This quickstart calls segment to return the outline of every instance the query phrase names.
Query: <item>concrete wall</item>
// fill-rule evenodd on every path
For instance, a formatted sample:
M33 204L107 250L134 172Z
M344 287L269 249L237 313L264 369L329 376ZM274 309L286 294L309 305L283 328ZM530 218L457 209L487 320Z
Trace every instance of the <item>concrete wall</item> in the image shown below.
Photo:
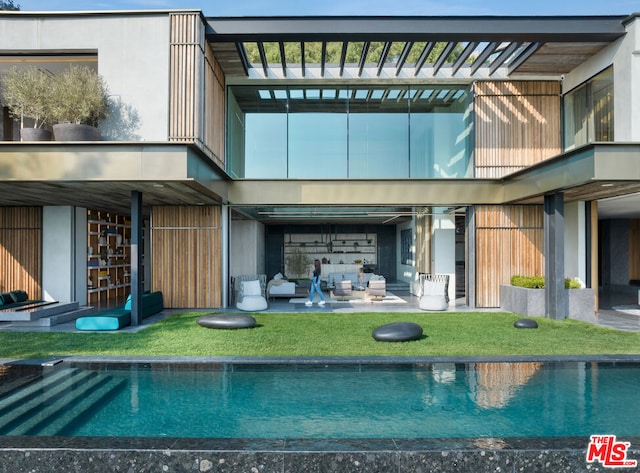
M99 125L105 139L145 141L166 141L168 136L169 70L169 15L165 13L149 13L145 14L111 16L86 14L41 16L35 15L22 15L15 17L0 17L0 49L9 56L13 51L40 54L51 52L62 55L66 52L98 52L98 71L103 77L109 89L112 106L111 117Z
M579 277L584 283L587 279L586 270L586 249L585 220L585 202L572 202L565 204L564 213L565 236L564 240L565 248L565 277Z
M231 224L230 241L230 276L261 274L265 274L265 234L264 225L256 221L242 220L233 220Z
M448 289L449 289L449 298L452 305L455 301L455 291L456 285L455 272L456 252L455 217L450 215L437 215L433 217L432 253L432 261L431 265L434 273L441 274L448 274L450 277Z

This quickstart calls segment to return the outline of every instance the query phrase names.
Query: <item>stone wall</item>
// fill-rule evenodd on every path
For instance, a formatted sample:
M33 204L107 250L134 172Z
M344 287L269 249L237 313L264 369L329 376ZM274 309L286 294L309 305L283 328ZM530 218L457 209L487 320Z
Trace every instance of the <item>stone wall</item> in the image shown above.
M85 473L103 473L112 471L173 473L178 472L273 473L326 472L340 473L439 472L473 473L481 471L512 471L570 473L609 471L599 463L588 464L585 459L589 438L447 439L373 439L345 440L223 439L146 439L34 437L1 437L0 442L0 473L27 471L34 473L57 471L81 471ZM640 458L640 438L618 439L631 442L631 446L627 453L628 460Z

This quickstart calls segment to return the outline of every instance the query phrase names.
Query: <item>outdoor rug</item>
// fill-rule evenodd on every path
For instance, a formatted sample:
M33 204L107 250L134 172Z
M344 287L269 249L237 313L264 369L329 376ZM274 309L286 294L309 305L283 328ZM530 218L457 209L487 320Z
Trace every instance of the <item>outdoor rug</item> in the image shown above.
M344 300L337 299L325 296L325 302L328 304L406 304L406 301L392 293L387 291L386 296L382 298L376 298L372 299L359 297L357 296L345 297ZM305 303L309 298L292 298L288 301L291 303ZM320 299L315 296L314 304L318 303Z

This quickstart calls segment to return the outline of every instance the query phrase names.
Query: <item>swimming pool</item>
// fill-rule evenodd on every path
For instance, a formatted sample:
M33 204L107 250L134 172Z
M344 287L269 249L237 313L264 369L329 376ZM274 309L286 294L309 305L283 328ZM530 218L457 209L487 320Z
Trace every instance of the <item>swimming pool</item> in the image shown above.
M529 361L509 362L487 361L387 362L374 360L347 362L338 359L305 361L185 363L89 363L66 360L53 366L32 366L6 367L0 382L0 436L192 438L331 439L352 438L447 439L463 438L572 437L609 433L621 436L640 436L640 417L637 405L640 388L640 363L619 361ZM19 376L11 376L12 369L19 370Z

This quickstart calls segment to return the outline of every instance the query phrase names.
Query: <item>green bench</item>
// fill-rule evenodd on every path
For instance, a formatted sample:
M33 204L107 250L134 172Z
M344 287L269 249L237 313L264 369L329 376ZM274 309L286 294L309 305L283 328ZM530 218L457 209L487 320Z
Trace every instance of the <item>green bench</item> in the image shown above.
M131 295L129 295L124 306L105 310L97 313L93 315L81 317L76 320L76 330L101 331L117 330L131 324ZM149 292L148 291L142 294L142 309L141 318L143 319L162 311L164 309L162 295L161 291Z

